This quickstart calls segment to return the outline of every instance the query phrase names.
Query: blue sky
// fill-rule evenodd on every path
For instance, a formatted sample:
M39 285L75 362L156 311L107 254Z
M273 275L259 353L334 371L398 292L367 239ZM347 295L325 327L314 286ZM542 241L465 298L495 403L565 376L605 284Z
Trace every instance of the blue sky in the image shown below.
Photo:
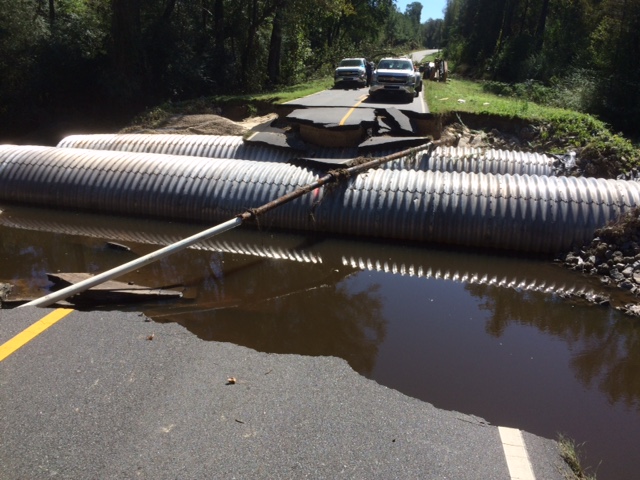
M426 22L429 18L438 19L443 19L444 17L443 11L446 5L446 0L423 0L418 3L422 3L423 9L422 7L421 23ZM418 0L396 0L396 4L398 9L401 13L405 13L406 7L409 4Z

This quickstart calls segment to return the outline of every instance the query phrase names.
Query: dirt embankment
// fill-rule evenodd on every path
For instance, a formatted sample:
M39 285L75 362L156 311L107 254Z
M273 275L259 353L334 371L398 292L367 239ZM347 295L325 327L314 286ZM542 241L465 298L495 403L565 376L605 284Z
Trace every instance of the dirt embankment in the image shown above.
M225 135L236 136L242 136L256 126L276 120L279 116L275 113L270 113L263 116L255 117L248 117L240 121L235 121L220 115L214 114L180 115L175 115L170 117L159 126L153 126L142 124L125 127L119 133L150 133L173 134Z
M628 178L624 172L621 159L594 154L594 152L570 146L566 139L544 134L546 127L519 120L491 115L460 113L454 113L440 119L440 136L434 143L445 146L466 147L484 149L488 148L521 151L535 152L549 155L550 151L560 151L568 154L571 150L575 155L575 165L565 167L562 173L575 176L584 176L606 178ZM173 115L158 125L138 124L123 128L120 133L160 133L222 135L243 135L258 125L277 121L279 117L273 110L273 106L260 109L259 116L250 116L248 107L235 106L228 109L212 109L217 113Z

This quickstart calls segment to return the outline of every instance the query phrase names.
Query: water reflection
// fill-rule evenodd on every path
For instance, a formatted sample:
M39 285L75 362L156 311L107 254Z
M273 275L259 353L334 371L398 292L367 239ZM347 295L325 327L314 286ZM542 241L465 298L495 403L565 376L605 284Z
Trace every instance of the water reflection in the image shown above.
M607 396L608 401L612 404L620 402L627 407L640 411L640 375L638 375L640 363L640 330L634 321L628 319L610 325L606 328L595 328L583 336L584 347L571 359L571 365L577 373L578 378L586 387L590 388L594 385Z
M640 411L640 330L635 319L623 317L611 318L607 322L609 307L591 307L602 311L598 317L567 317L566 309L558 307L557 303L565 301L552 296L542 296L529 292L524 293L501 291L499 296L495 294L495 290L487 286L470 284L465 287L474 296L481 300L480 307L490 313L486 325L486 333L497 338L502 337L509 326L516 323L535 327L539 331L551 335L565 342L573 351L570 364L578 380L587 388L597 387L606 397L609 403L614 404L621 402L626 407Z
M351 271L372 270L396 274L448 280L469 284L492 285L524 291L538 291L568 297L624 295L624 293L599 285L597 280L580 276L552 264L549 260L538 257L528 258L524 256L512 257L503 252L492 254L390 242L351 240L334 238L237 229L201 242L193 249L224 254L236 254L250 258L242 260L231 256L236 263L253 262L255 257L277 260L284 259L300 263L333 265L337 268L349 267ZM105 240L135 244L135 255L142 255L154 250L151 246L169 245L201 230L203 226L135 220L120 217L94 216L28 209L12 208L11 212L0 215L0 226L7 227L7 236L26 230L54 235L50 242L57 242L55 235L65 235L91 239L95 249L95 243L113 259L101 258L105 269L124 262L103 246ZM184 275L175 256L160 263L161 269L155 268L154 274L168 276ZM211 268L201 264L210 261L193 255L195 270Z
M319 238L301 236L264 234L250 230L202 242L194 249L178 252L170 257L122 277L122 281L131 281L141 285L183 289L183 301L170 303L134 305L159 322L177 322L202 339L233 342L263 351L312 355L331 355L347 359L356 370L364 374L371 372L379 345L385 334L385 323L380 313L382 302L373 286L362 292L349 292L340 282L359 269L340 264L337 258L318 251ZM11 215L0 219L0 225L11 226L4 236L6 261L13 257L17 271L13 276L32 275L31 290L47 287L46 271L95 271L95 264L101 264L105 270L155 250L154 244L168 244L192 234L193 226L163 224L150 221L141 232L141 222L107 217L90 217L15 209ZM25 256L10 246L32 242L34 230L38 232L38 257ZM133 249L128 252L106 248L105 240L125 243ZM94 308L134 308L107 302ZM88 239L86 246L74 240L81 235ZM38 269L27 271L23 268L36 262ZM64 253L56 250L66 244ZM63 240L64 234L69 236L69 243ZM82 302L76 308L86 308Z
M174 312L167 314L152 309L144 312L158 321L175 321L203 339L232 342L262 351L278 353L295 353L307 355L331 355L347 359L354 369L365 374L371 373L377 354L378 347L385 337L386 323L380 312L382 302L374 287L364 292L352 293L340 285L343 274L339 272L320 277L314 272L302 277L288 275L287 268L274 273L270 262L263 262L262 270L269 270L271 291L241 298L233 308L198 309L187 313ZM251 288L251 284L245 284L248 276L243 275L225 279L225 291L235 291L244 285ZM261 274L257 268L247 275Z
M478 415L495 424L515 426L553 439L560 430L586 445L591 466L602 462L597 475L602 478L626 478L640 468L634 447L640 439L640 327L635 319L626 317L608 306L595 306L582 301L584 295L611 296L613 303L629 303L629 299L600 285L598 281L566 270L546 259L392 243L353 241L348 239L234 230L124 276L122 280L155 287L170 287L184 292L180 301L121 306L107 304L100 307L142 310L157 322L175 322L204 340L228 341L266 352L337 356L346 359L355 370L381 383L444 408ZM13 282L24 295L41 296L50 288L46 272L101 272L202 230L202 226L70 214L12 207L0 215L0 282ZM107 240L127 245L130 251L107 248Z

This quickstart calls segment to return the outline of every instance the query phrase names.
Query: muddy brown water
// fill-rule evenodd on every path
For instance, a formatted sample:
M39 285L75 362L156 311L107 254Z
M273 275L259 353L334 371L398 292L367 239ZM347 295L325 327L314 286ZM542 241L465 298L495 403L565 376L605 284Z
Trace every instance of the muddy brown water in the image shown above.
M595 306L580 299L585 293L612 295L614 305L631 300L600 286L598 280L567 271L548 258L518 256L502 252L483 252L346 238L308 236L240 228L119 278L146 286L176 288L184 294L181 300L84 307L142 311L156 322L176 322L203 341L227 341L265 352L336 356L345 359L357 372L379 383L442 408L477 415L496 425L515 427L552 439L562 433L579 443L584 466L599 479L636 479L640 466L637 448L640 438L640 321L622 314L609 306ZM103 272L208 227L146 220L86 215L0 205L0 282L14 283L16 296L38 297L51 291L46 272ZM111 248L109 241L130 249Z

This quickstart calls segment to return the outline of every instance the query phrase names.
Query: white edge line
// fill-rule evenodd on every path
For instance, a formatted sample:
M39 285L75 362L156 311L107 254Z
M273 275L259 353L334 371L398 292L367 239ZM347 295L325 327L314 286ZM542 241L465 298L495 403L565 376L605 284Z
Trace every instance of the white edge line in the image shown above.
M533 470L524 442L521 432L517 429L506 427L498 427L499 432L511 480L535 480L535 476Z

